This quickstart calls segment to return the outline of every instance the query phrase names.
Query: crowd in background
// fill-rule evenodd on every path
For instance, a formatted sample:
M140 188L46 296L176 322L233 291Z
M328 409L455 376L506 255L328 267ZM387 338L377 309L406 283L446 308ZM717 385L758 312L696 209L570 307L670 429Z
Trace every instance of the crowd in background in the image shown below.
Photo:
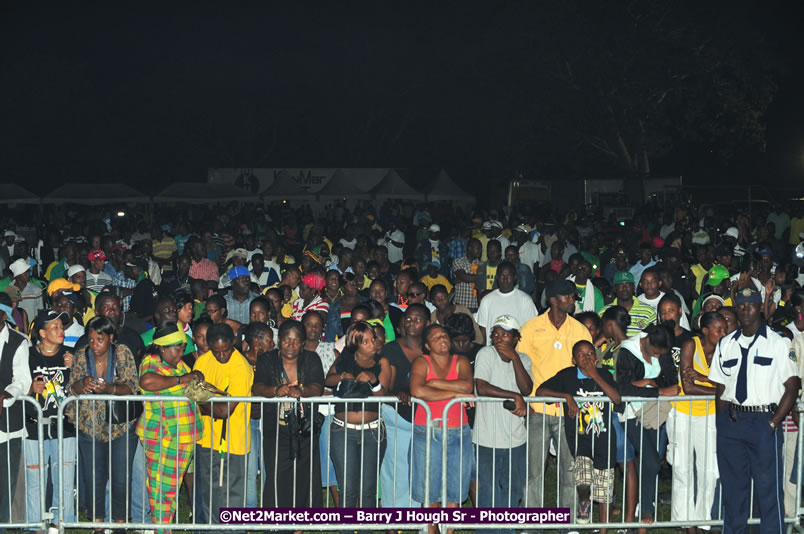
M448 502L457 507L470 497L477 506L545 506L545 462L551 450L558 456L559 504L571 506L577 522L590 522L595 506L599 519L654 520L657 479L672 464L672 519L704 520L719 516L713 401L664 402L654 414L621 402L621 396L651 397L715 393L707 377L718 342L744 324L740 304L757 304L764 322L800 351L796 338L804 331L803 209L776 205L764 213L685 206L641 211L625 222L598 212L568 212L556 217L517 211L462 212L450 206L387 202L379 209L336 206L315 218L309 209L228 207L192 214L179 207L157 211L150 219L79 210L40 226L25 217L3 221L0 292L0 373L5 405L0 434L0 478L13 492L0 498L0 521L7 520L14 500L23 499L28 520L39 515L39 469L47 468L52 484L57 463L57 409L66 396L83 395L67 408L64 429L65 488L51 493L49 506L64 500L64 522L84 509L94 521L172 522L181 486L196 503L196 521L217 522L221 506L262 506L321 506L325 500L343 506L437 506L441 495L441 440L447 440ZM182 394L199 383L209 383L220 394L286 399L279 403L91 402L91 395ZM46 458L39 464L37 421L10 397L32 396L42 409ZM396 396L397 403L311 404L300 399L323 395L347 399ZM784 421L788 476L798 429L792 415ZM613 509L615 468L624 473L625 509ZM506 398L509 402L445 405L453 398L472 396ZM426 434L424 402L443 432ZM526 402L532 396L566 397L565 404ZM787 483L784 509L794 510L794 485ZM433 444L431 464L423 464L426 440ZM81 489L76 511L73 494L76 476ZM26 491L15 492L18 469ZM424 501L425 478L430 477L429 503Z

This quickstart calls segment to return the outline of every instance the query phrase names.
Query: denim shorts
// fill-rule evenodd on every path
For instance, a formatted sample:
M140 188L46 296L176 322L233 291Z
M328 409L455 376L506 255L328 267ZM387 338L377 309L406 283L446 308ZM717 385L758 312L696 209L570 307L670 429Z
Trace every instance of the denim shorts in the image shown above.
M425 502L425 477L430 479L429 500L431 504L440 501L442 492L442 474L443 428L433 426L430 437L431 457L429 473L425 473L425 460L427 433L424 425L414 425L412 444L412 486L411 491L413 499L419 502ZM461 503L467 500L473 460L472 432L469 425L446 429L447 449L447 499L449 503Z
M633 446L630 442L626 440L626 436L624 427L624 423L620 421L616 415L612 414L611 422L615 432L616 442L616 461L619 463L624 463L635 459L635 451Z

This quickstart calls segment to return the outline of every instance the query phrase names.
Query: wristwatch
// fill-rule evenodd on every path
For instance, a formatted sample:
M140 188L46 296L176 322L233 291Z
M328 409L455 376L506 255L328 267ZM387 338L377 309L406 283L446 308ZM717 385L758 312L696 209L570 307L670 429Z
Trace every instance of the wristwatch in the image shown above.
M778 427L773 421L769 421L768 423L770 428L772 432L776 432Z

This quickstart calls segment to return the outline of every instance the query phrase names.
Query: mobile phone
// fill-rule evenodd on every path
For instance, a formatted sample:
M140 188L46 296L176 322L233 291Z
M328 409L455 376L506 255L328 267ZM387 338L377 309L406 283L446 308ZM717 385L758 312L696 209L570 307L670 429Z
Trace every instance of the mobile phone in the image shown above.
M514 400L508 399L503 402L503 406L506 410L512 411L516 409L516 404Z

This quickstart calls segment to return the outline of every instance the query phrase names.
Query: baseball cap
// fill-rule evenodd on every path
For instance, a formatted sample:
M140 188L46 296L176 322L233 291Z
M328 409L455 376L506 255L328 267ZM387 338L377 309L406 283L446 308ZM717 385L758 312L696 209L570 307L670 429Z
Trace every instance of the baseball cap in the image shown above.
M70 278L76 274L80 273L81 272L85 272L86 270L82 265L78 264L74 265L73 265L68 268L67 273L68 278Z
M613 281L613 285L616 285L620 283L636 283L633 274L629 271L618 271L615 275Z
M573 282L563 279L565 280L554 280L548 283L545 290L545 297L549 302L549 299L555 296L574 295L576 292L576 287Z
M4 237L15 237L16 239L16 233L10 230L6 230L4 233Z
M440 232L440 226L437 224L431 224L428 229L429 232Z
M245 276L250 277L250 272L246 267L242 266L237 266L229 269L228 274L229 280L232 281L241 276Z
M723 298L717 295L712 294L714 295L710 295L703 300L701 304L701 309L703 310L706 303L710 300L715 300L719 302L721 306L725 306L725 302Z
M244 259L248 259L248 252L243 248L238 248L230 251L227 255L225 261L227 262L234 257L240 257Z
M521 328L519 321L514 317L510 315L501 315L493 322L493 327L499 327L506 331L519 331Z
M88 261L104 260L104 262L107 258L104 251L101 249L97 249L90 251L88 255Z
M19 276L28 271L30 267L27 261L23 258L19 258L12 263L9 268L12 273L12 277L15 278Z
M492 228L492 224L488 221L486 221L482 223L481 229L484 230L488 230Z
M699 245L704 245L709 244L711 240L709 235L704 229L700 229L692 234L692 244Z
M530 231L525 224L520 224L514 228L514 231L526 233L529 233Z
M43 310L38 313L34 322L34 331L37 332L41 329L48 323L55 320L60 319L64 327L68 326L71 322L69 315L64 312L56 312L52 310Z
M725 231L724 236L734 237L732 238L737 239L739 238L739 230L735 227L731 226L733 227L730 227Z
M665 241L662 237L658 236L654 236L652 240L652 244L653 248L660 249L664 247Z
M715 265L709 270L708 274L707 285L712 286L718 286L724 280L729 278L729 271L725 266L721 265Z
M501 229L503 228L503 224L499 221L495 220L491 220L493 221L490 221L490 227Z
M756 303L761 304L762 302L761 296L759 292L751 288L748 287L738 291L734 298L735 304L748 303Z
M125 266L139 268L143 270L148 270L148 265L147 261L143 258L136 257L130 262L126 262Z
M59 278L50 282L47 289L49 297L53 295L57 292L61 290L76 291L80 291L81 288L80 285L71 283L69 280L63 278Z

